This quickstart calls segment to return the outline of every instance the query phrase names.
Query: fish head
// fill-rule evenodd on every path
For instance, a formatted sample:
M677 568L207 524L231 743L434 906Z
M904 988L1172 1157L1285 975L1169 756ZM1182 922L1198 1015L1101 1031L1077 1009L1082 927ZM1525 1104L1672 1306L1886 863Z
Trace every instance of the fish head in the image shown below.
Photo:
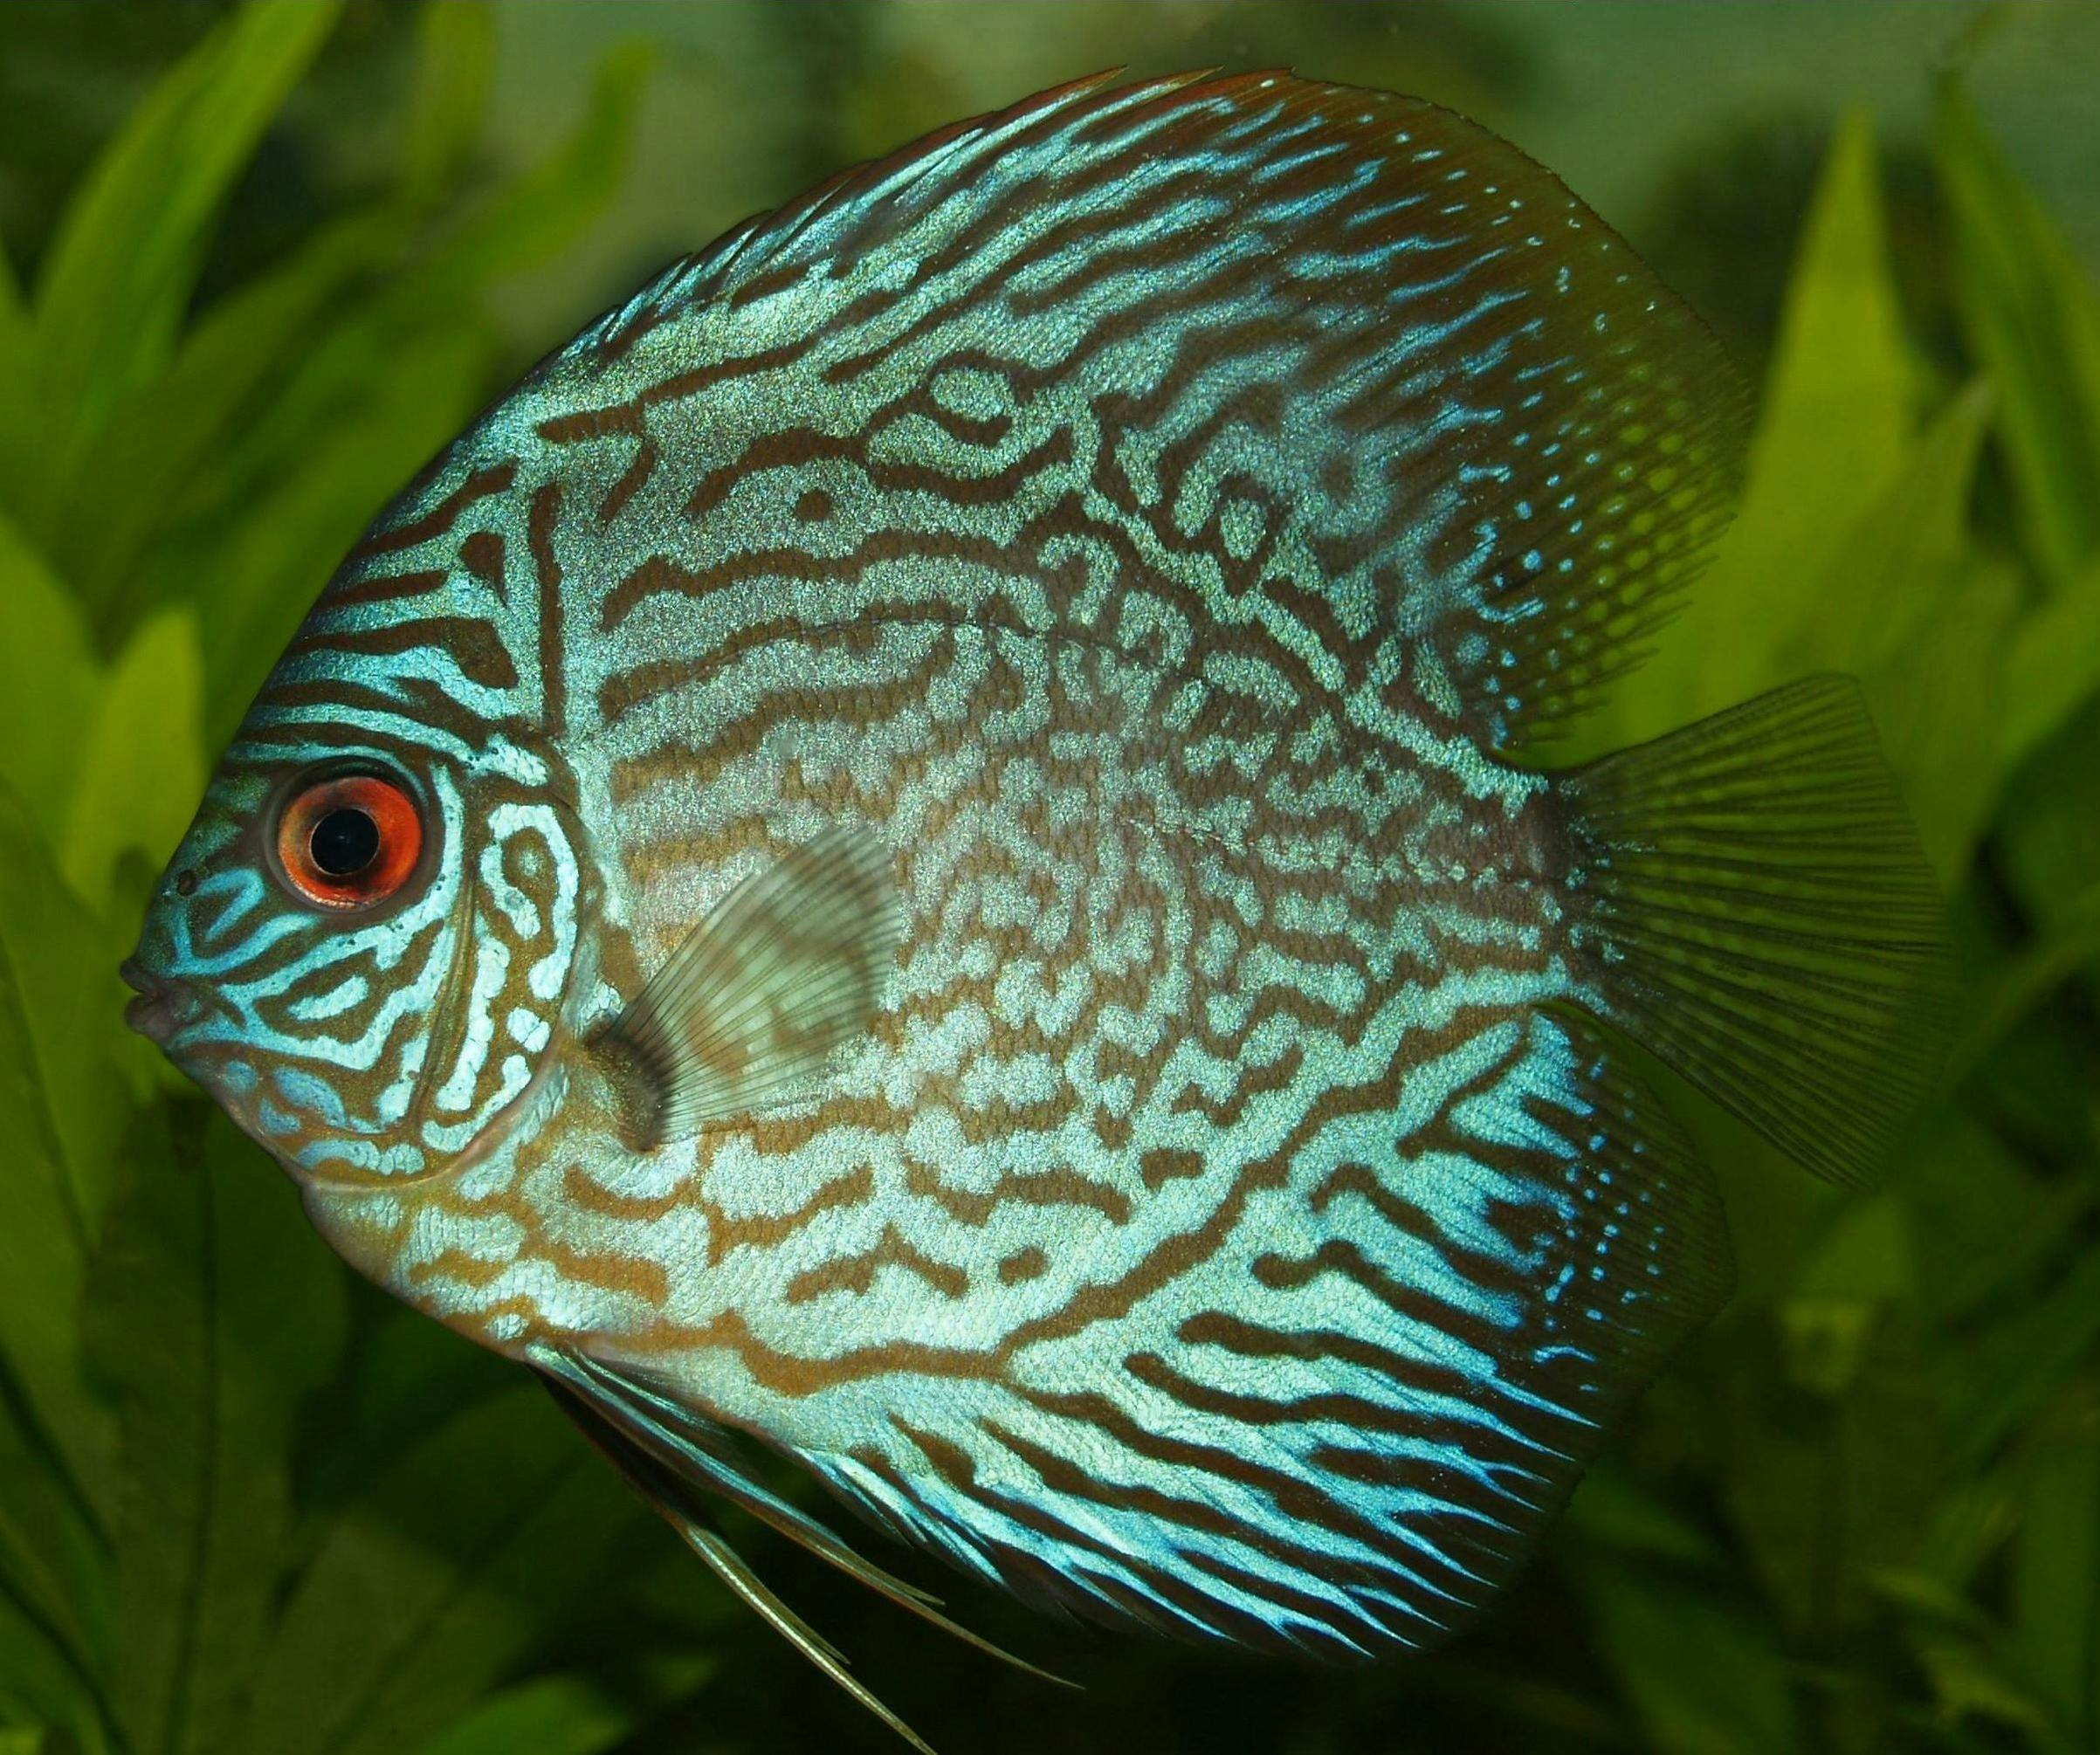
M584 991L598 893L565 765L527 721L476 715L401 683L365 653L302 631L243 723L156 888L125 979L138 991L127 1016L300 1180L368 1185L434 1174L482 1150L516 1122L568 1038ZM341 631L325 596L307 626Z

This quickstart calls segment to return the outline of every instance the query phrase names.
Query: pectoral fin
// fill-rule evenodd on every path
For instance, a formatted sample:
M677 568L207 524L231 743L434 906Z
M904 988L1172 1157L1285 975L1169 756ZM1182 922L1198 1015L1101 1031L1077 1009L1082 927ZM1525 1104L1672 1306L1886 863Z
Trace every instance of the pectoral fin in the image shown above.
M676 950L618 1019L590 1044L592 1053L623 1093L630 1143L642 1149L693 1134L713 1124L802 1097L821 1078L835 1050L867 1031L880 1008L884 986L903 935L903 912L884 845L865 831L839 829L822 835L733 889Z

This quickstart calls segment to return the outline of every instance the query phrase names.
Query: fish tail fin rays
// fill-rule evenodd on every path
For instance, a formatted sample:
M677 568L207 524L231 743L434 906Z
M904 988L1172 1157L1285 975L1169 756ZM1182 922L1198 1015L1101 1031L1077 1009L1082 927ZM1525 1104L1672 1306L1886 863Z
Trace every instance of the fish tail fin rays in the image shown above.
M602 1361L550 1348L534 1359L551 1394L582 1432L732 1590L817 1668L916 1749L927 1749L919 1738L868 1690L844 1672L847 1660L778 1598L706 1521L702 1497L709 1492L736 1505L857 1581L964 1643L1045 1681L1069 1687L1074 1684L998 1647L939 1612L939 1599L865 1559L818 1521L780 1497L753 1476L724 1433L664 1393Z
M1839 1182L1856 1181L1875 1161L1930 1082L1943 1037L1948 971L1937 889L1854 682L1830 675L1792 684L1673 733L1553 778L1572 833L1576 974L1597 996L1599 1012L1807 1168Z
M1214 1268L1205 1299L1163 1318L1136 1307L1123 1331L1091 1334L1077 1366L1052 1339L1014 1353L998 1380L950 1388L857 1445L850 1460L806 1456L830 1485L928 1547L1036 1600L1172 1635L1346 1660L1437 1645L1480 1616L1524 1566L1628 1404L1728 1293L1729 1253L1718 1197L1697 1155L1650 1097L1612 1064L1601 1032L1587 1021L1539 1010L1508 1018L1450 1091L1441 1118L1338 1156L1311 1183L1277 1190L1247 1223L1246 1253Z

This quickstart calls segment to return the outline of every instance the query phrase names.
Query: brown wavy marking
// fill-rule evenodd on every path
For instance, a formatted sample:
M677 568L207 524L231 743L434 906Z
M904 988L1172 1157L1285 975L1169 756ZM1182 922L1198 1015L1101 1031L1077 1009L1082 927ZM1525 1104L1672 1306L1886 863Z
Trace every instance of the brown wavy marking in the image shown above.
M827 462L854 464L861 458L863 447L858 437L837 436L815 427L802 425L776 428L750 437L736 457L699 475L689 492L683 509L687 518L699 520L722 505L735 490L761 475L775 471L799 471L814 464Z
M1356 1284L1401 1317L1422 1324L1434 1332L1452 1332L1456 1318L1452 1307L1428 1292L1399 1281L1372 1263L1354 1242L1332 1237L1320 1243L1308 1256L1291 1256L1271 1251L1255 1257L1249 1269L1257 1282L1272 1290L1296 1290L1330 1272Z
M1047 1256L1041 1248L1030 1244L1002 1258L997 1265L997 1276L1002 1284L1010 1286L1027 1283L1041 1277L1048 1267Z
M588 1251L576 1249L542 1235L534 1241L535 1252L566 1278L611 1292L631 1297L660 1310L669 1300L669 1286L665 1270L650 1256L622 1251Z
M1318 1364L1330 1359L1358 1365L1410 1394L1396 1405L1330 1389L1281 1400L1227 1390L1195 1380L1149 1352L1132 1354L1123 1361L1132 1378L1189 1407L1249 1428L1338 1425L1354 1431L1387 1433L1419 1441L1449 1453L1466 1455L1491 1468L1534 1474L1546 1453L1537 1442L1502 1434L1491 1424L1427 1410L1430 1398L1463 1406L1477 1396L1477 1386L1454 1370L1427 1361L1409 1360L1360 1342L1353 1359L1333 1348L1294 1348L1283 1344L1264 1353L1243 1345L1230 1349L1244 1357L1291 1357ZM1277 1337L1283 1342L1316 1338Z
M864 1163L847 1173L825 1183L800 1205L784 1215L729 1215L711 1201L701 1201L708 1219L707 1249L709 1266L718 1266L735 1250L745 1249L774 1250L827 1213L849 1210L869 1203L874 1197L876 1187L872 1167Z
M421 1306L451 1330L499 1353L522 1353L529 1346L549 1338L552 1328L539 1304L528 1296L518 1295L475 1307L458 1308L449 1304L427 1304ZM515 1333L499 1333L500 1326L509 1321L519 1325Z
M327 602L331 609L379 603L403 602L432 595L449 585L451 575L444 569L422 569L397 574L379 574L352 582L339 584L329 594Z
M814 328L795 340L748 354L714 362L651 382L627 401L550 417L538 424L538 435L550 444L564 444L586 442L610 435L642 432L647 410L652 406L699 395L718 385L776 371L803 358L821 341L822 330Z
M1427 1210L1402 1198L1371 1167L1356 1162L1337 1166L1311 1193L1307 1205L1313 1214L1324 1214L1335 1201L1346 1195L1361 1199L1392 1230L1432 1246L1456 1272L1488 1294L1520 1299L1532 1292L1531 1279L1506 1258L1467 1247L1448 1234Z
M600 631L612 633L643 603L662 595L697 599L746 583L848 585L860 581L871 567L907 561L927 562L961 561L995 570L1005 552L989 537L968 533L886 529L869 533L855 548L837 555L818 555L803 547L747 548L696 570L683 568L658 555L645 561L605 594L600 603Z
M1353 1512L1302 1476L1279 1471L1243 1452L1151 1430L1113 1401L1098 1392L1054 1393L1025 1388L1019 1395L1043 1413L1091 1427L1131 1454L1198 1480L1208 1476L1236 1483L1268 1497L1292 1524L1324 1527L1380 1552L1393 1545L1390 1531ZM1315 1577L1392 1580L1389 1569L1366 1562L1314 1553L1277 1534L1262 1532L1215 1507L1173 1497L1161 1511L1185 1525L1222 1536ZM1117 1503L1132 1489L1119 1482L1096 1486L1094 1494L1107 1494L1104 1503Z
M788 262L760 271L731 291L724 301L731 310L740 310L749 305L792 289L816 272L815 264Z
M885 630L899 623L937 626L953 623L947 616L864 617L828 628L815 628L793 615L781 615L749 623L721 639L704 656L649 660L609 675L600 688L600 709L608 726L657 699L727 671L747 657L775 650L801 652L837 644L862 657L873 656ZM892 702L892 712L921 697L912 692L938 678L954 661L951 648L940 644L915 659L911 671L873 685L873 697ZM748 729L741 723L719 727L717 741L733 738L738 747L754 749L769 728L803 716L773 705L781 690L754 715L760 722ZM845 693L842 685L821 692Z
M1142 1153L1139 1161L1140 1177L1147 1191L1154 1194L1171 1181L1200 1178L1207 1167L1201 1153L1177 1148L1156 1147Z
M875 1245L860 1254L838 1256L790 1278L784 1293L785 1303L793 1305L812 1301L830 1292L843 1290L863 1297L870 1290L880 1269L895 1266L915 1276L940 1295L955 1300L967 1292L968 1277L963 1270L930 1256L907 1242L893 1225L886 1225Z
M492 624L478 618L448 616L422 618L356 630L336 629L300 636L287 650L287 657L303 657L318 651L346 656L392 657L434 646L446 652L468 681L500 692L516 687L520 678L509 651ZM447 719L457 715L457 704L446 699Z
M960 446L983 452L995 451L1012 432L1013 418L1003 412L982 416L970 415L942 403L929 381L912 387L890 401L868 424L865 436L871 441L904 420L917 418L927 421ZM950 374L965 362L962 352L945 354L940 366L940 375Z
M989 1377L997 1367L1001 1355L997 1350L936 1346L905 1341L879 1343L854 1348L830 1357L814 1358L775 1348L757 1336L740 1312L729 1309L701 1324L678 1323L664 1318L635 1328L621 1339L622 1351L643 1355L683 1353L720 1347L733 1352L757 1386L784 1396L803 1398L843 1384L896 1373L966 1380Z
M1161 1523L1227 1539L1303 1574L1335 1583L1391 1588L1401 1578L1390 1566L1303 1545L1205 1499L1125 1480L1104 1480L1061 1455L988 1418L979 1427L1033 1469L1046 1487L1060 1497L1141 1513ZM1380 1553L1395 1546L1391 1532L1355 1516L1321 1490L1219 1448L1169 1440L1147 1431L1101 1396L1082 1395L1040 1398L1068 1418L1081 1418L1137 1456L1167 1462L1199 1481L1208 1475L1232 1480L1270 1498L1291 1525L1319 1527L1353 1539ZM1270 1591L1285 1591L1305 1612L1332 1623L1341 1610L1332 1602L1271 1580ZM1193 1564L1204 1554L1197 1547L1186 1554Z
M793 843L775 835L761 817L747 816L720 829L680 836L663 841L623 848L622 864L629 882L635 890L644 893L660 879L688 869L717 871L736 856L755 851L769 860L784 859L794 849ZM664 951L678 941L692 923L670 926Z
M1316 1103L1275 1153L1244 1165L1219 1205L1195 1228L1160 1239L1140 1262L1113 1280L1081 1286L1062 1307L1016 1327L1000 1346L1003 1359L1040 1342L1068 1339L1093 1325L1121 1318L1143 1298L1181 1278L1214 1257L1236 1232L1248 1201L1257 1193L1287 1184L1291 1165L1308 1139L1332 1118L1325 1100Z
M547 417L540 422L535 430L538 436L550 444L570 444L616 435L640 435L644 430L643 409L631 403L596 409L578 410Z
M534 492L528 512L527 544L534 566L536 591L537 665L540 691L540 725L549 737L558 741L567 732L567 702L565 662L566 615L562 572L554 550L554 533L561 517L563 492L558 481L549 481Z
M1041 1172L1003 1172L989 1188L982 1191L960 1188L942 1180L933 1167L907 1155L905 1161L905 1187L911 1194L934 1201L954 1222L981 1229L1006 1204L1038 1208L1067 1207L1094 1210L1118 1225L1127 1223L1131 1215L1130 1199L1119 1190L1067 1167Z
M1018 1133L1045 1133L1052 1132L1078 1112L1080 1100L1068 1081L1060 1081L1052 1095L1029 1104L1012 1104L1002 1098L960 1106L957 1114L960 1134L964 1142L972 1146L995 1145Z
M607 492L596 511L601 525L609 525L651 479L661 458L659 448L652 438L644 436L637 447L635 455L628 468Z
M486 1258L457 1248L448 1248L436 1256L410 1268L407 1277L410 1284L423 1286L441 1279L478 1289L487 1286L507 1272L513 1264L512 1257Z
M508 603L506 542L500 532L481 529L470 534L460 546L459 555L461 565L473 577L495 594L501 602Z
M450 531L468 506L506 491L515 479L516 465L511 461L478 470L426 513L407 524L370 535L353 550L345 565L354 567L374 557L408 549Z
M1451 1367L1426 1358L1404 1356L1356 1335L1326 1328L1282 1333L1222 1312L1209 1311L1186 1319L1177 1329L1177 1339L1190 1346L1208 1346L1250 1359L1291 1359L1318 1366L1331 1359L1385 1380L1417 1402L1431 1398L1469 1407L1477 1396L1478 1386ZM1274 1412L1294 1405L1233 1394L1191 1380L1153 1354L1140 1352L1126 1358L1125 1367L1139 1380L1176 1396L1190 1406L1257 1424L1295 1416ZM1535 1467L1543 1449L1534 1441L1518 1441L1508 1455L1512 1461ZM1470 1453L1477 1433L1481 1444L1493 1449L1491 1429L1468 1422L1463 1449ZM1433 1428L1429 1417L1410 1413L1403 1399L1395 1417L1416 1421L1426 1434Z
M648 1195L624 1194L609 1188L591 1176L581 1164L571 1163L563 1169L561 1184L562 1203L580 1212L626 1222L652 1222L682 1208L699 1208L703 1203L695 1179L682 1179L664 1192Z

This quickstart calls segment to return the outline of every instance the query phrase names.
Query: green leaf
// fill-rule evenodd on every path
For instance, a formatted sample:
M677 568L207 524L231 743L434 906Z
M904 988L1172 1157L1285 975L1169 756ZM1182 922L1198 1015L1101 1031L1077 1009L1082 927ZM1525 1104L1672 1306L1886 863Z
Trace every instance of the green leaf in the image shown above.
M1755 1752L1791 1752L1800 1747L1782 1654L1769 1628L1724 1607L1706 1593L1674 1586L1662 1579L1615 1566L1587 1568L1579 1583L1601 1650L1646 1731L1649 1746L1668 1755L1755 1755Z
M347 549L419 466L463 425L485 382L486 351L456 332L417 334L382 348L375 336L368 375L357 400L321 421L288 457L296 460L250 497L238 525L204 557L209 568L194 583L198 616L213 631L206 691L206 734L214 747L222 744Z
M620 1742L633 1726L632 1712L598 1687L580 1677L554 1676L493 1694L446 1731L424 1744L418 1755L513 1755L527 1749L537 1755L596 1755Z
M0 787L0 958L23 1039L5 1064L27 1082L34 1134L9 1136L23 1147L39 1146L58 1169L70 1227L82 1245L92 1237L112 1184L117 1143L127 1115L111 1055L127 996L98 928L59 875L19 802Z
M569 141L369 306L313 341L274 401L211 465L210 502L242 507L231 552L218 547L197 554L189 569L201 613L215 631L210 657L211 739L221 738L343 553L405 481L463 425L485 392L492 341L471 307L487 279L563 247L610 194L624 164L645 57L616 52L602 68L589 113Z
M2100 557L2094 557L2067 579L2056 593L2021 617L2006 644L1998 692L2002 705L1999 717L1994 767L2004 774L2055 735L2100 689Z
M2022 1499L2022 1524L2012 1565L2013 1628L2008 1654L2079 1747L2100 1744L2100 1413L2088 1407L2068 1431L2053 1434L2041 1444L2028 1466Z
M403 164L403 189L412 199L429 203L465 176L485 127L496 52L494 21L489 6L459 2L428 7L420 14L418 70L413 113L406 131Z
M108 911L116 863L126 850L136 850L157 871L173 852L203 792L205 773L199 737L203 710L203 657L196 616L185 609L164 612L142 625L109 673L86 740L65 837L62 866L75 892L100 914Z
M0 1169L0 1201L7 1218L0 1228L0 1411L10 1417L12 1448L70 1489L84 1515L105 1488L112 1435L86 1382L75 1341L75 1318L86 1279L86 1219L64 1166L46 1093L36 1080L31 1015L7 960L0 960L0 1134L10 1146Z
M1794 1291L1778 1311L1792 1382L1825 1397L1842 1393L1859 1374L1880 1306L1908 1296L1915 1282L1913 1252L1906 1210L1894 1197L1884 1195L1855 1201L1842 1208L1805 1261Z
M1950 883L1968 869L1978 840L1992 817L2006 770L1997 757L1995 724L2005 705L1999 663L2017 606L2019 582L2008 567L1973 556L1942 574L1935 613L1915 630L1903 650L1869 669L1863 679L1883 748L1896 770L1930 862ZM1929 576L1919 582L1923 597L1935 582Z
M9 617L8 636L0 644L0 781L12 788L29 808L47 842L57 842L80 744L103 678L86 627L65 586L13 522L0 513L0 600Z
M305 1755L393 1755L449 1725L534 1642L586 1605L601 1604L619 1563L620 1537L646 1517L541 1394L521 1384L518 1390L467 1410L428 1435L338 1517L287 1607L261 1669L245 1747L255 1755L297 1747Z
M403 291L406 297L424 300L441 290L457 293L552 256L568 245L616 189L628 163L641 94L653 65L654 52L647 43L632 41L606 53L597 68L584 117L571 137L555 152L509 186L500 197L467 222L445 250Z
M338 8L326 0L251 0L165 77L102 151L85 186L68 208L45 258L35 299L41 391L36 405L48 481L55 481L121 398L158 374L168 357L190 296L210 223L268 124L333 27Z
M1838 527L1842 537L1822 578L1813 616L1805 615L1778 650L1787 666L1828 664L1867 672L1901 662L1940 612L1970 550L1968 512L1977 463L1993 407L1991 386L1979 378L1947 401L1913 442L1906 435L1896 453L1902 460L1878 497Z
M31 316L15 267L3 239L0 237L0 384L6 384L10 375L26 356L30 342Z
M38 436L34 422L18 416L34 406L35 334L32 318L3 238L0 238L0 481L19 482L28 453L34 450Z
M1954 1077L1966 1077L2047 998L2100 953L2100 883L2076 896L2020 952L1997 967L1966 1012L1963 1029L1949 1054L1949 1071Z
M40 1725L65 1726L77 1745L96 1752L109 1746L96 1707L93 1681L72 1663L34 1609L24 1605L0 1582L0 1718ZM55 1738L46 1740L42 1731L0 1730L0 1738L36 1738L19 1745L32 1755L56 1755L67 1745ZM9 1743L0 1739L0 1751L13 1755Z
M58 543L86 598L100 606L106 625L120 630L167 592L166 569L143 564L150 547L182 523L203 518L216 528L236 527L247 508L205 495L219 460L277 397L348 300L370 289L405 246L413 217L392 206L327 227L274 271L221 298L184 338L169 368L128 396L95 442L85 450L66 491ZM106 486L112 480L127 483L127 492L112 497Z
M1869 123L1856 114L1842 123L1830 148L1805 227L1752 445L1741 509L1714 562L1634 690L1619 740L1632 741L1719 709L1785 678L1787 657L1830 612L1825 586L1862 513L1886 496L1910 464L1918 382L1890 275L1876 154Z
M2007 1438L2045 1409L2075 1375L2088 1366L2100 1340L2100 1255L2088 1255L2074 1261L2052 1284L2032 1284L2001 1318L1982 1332L1972 1345L1951 1352L1938 1363L1949 1408L1948 1428L1957 1467L1971 1470L1981 1465Z
M117 1396L122 1430L123 1493L118 1549L120 1707L136 1755L222 1755L236 1733L280 1590L286 1554L293 1421L303 1401L331 1373L343 1339L342 1273L306 1223L293 1187L222 1118L184 1105L171 1141L155 1128L141 1132L127 1187L110 1215L106 1243L94 1263L89 1345Z
M1950 1726L1974 1717L2023 1732L2035 1744L2047 1747L2048 1715L2041 1704L1986 1651L1973 1641L1941 1637L1921 1640L1918 1655L1933 1696L1935 1717Z
M2045 1179L2036 1175L1993 1134L1966 1117L1957 1117L1921 1140L1903 1176L1902 1193L1918 1261L1914 1284L1931 1318L1944 1325L1959 1321L2007 1292L2034 1287L2049 1256L2100 1197L2087 1178Z
M1711 1538L1656 1496L1636 1477L1607 1458L1586 1476L1570 1504L1567 1527L1572 1537L1627 1553L1655 1558L1688 1566L1712 1566L1721 1558Z
M1988 385L1978 380L1951 399L1903 453L1903 463L1877 497L1846 522L1842 540L1790 630L1775 637L1770 680L1828 668L1857 674L1865 684L1883 741L1917 816L1928 853L1942 871L1961 871L1995 789L1999 771L1992 757L1998 704L1996 654L2014 610L2014 583L2003 570L1981 564L1973 552L1967 521L1973 482L1993 403ZM1775 589L1775 616L1787 614L1788 594Z
M1942 86L1935 140L1940 185L1954 224L1954 284L1970 348L1999 383L2001 394L1999 429L2009 461L2028 540L2046 580L2068 584L2100 549L2100 300L2076 259L2037 202L2002 159L1959 86L1951 79Z
M26 1717L65 1724L78 1742L99 1748L112 1724L98 1669L104 1605L97 1590L105 1554L84 1532L65 1497L20 1447L3 1414L0 1416L0 1720Z

